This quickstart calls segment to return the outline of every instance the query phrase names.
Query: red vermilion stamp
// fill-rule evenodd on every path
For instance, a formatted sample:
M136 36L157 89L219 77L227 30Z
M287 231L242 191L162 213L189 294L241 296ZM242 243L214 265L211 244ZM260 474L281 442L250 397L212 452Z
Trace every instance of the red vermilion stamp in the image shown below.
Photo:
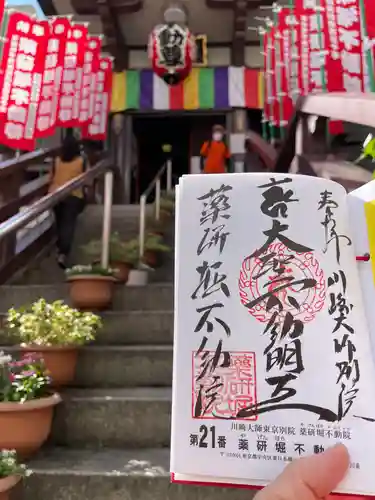
M223 418L221 419L230 419L235 418L240 410L255 405L257 401L256 396L256 358L254 352L229 352L230 360L229 366L224 367L219 364L213 373L205 366L215 354L215 351L205 351L198 354L195 350L192 354L193 377L192 384L192 414L193 418L207 419ZM245 419L254 421L258 419L256 415Z
M247 257L243 262L239 279L239 291L241 303L248 308L249 313L260 322L269 322L275 312L275 307L270 307L267 311L267 302L271 294L283 308L278 313L278 320L283 319L288 312L292 313L294 318L306 323L312 321L317 313L324 307L327 287L323 271L313 253L314 252L296 253L281 243L276 243L269 246L265 252L257 257ZM317 284L313 287L305 288L301 285L304 280L315 280Z

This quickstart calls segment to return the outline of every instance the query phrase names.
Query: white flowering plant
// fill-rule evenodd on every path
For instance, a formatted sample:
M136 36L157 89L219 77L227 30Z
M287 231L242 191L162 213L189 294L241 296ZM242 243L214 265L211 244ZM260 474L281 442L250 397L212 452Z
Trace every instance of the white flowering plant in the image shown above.
M102 327L102 322L100 317L90 312L82 312L69 306L60 300L49 303L44 299L40 299L29 306L17 309L13 308L9 309L6 324L6 329L13 338L16 336L22 344L30 346L53 346L82 345L90 341L94 340L97 330Z
M97 276L101 276L114 277L115 273L115 270L108 268L104 268L96 264L90 265L77 265L70 268L65 271L67 278L75 276L84 276L88 275Z
M31 471L28 470L25 465L19 463L17 459L17 455L15 450L0 450L0 479L2 479L11 476L21 476L21 477L25 476L30 475Z

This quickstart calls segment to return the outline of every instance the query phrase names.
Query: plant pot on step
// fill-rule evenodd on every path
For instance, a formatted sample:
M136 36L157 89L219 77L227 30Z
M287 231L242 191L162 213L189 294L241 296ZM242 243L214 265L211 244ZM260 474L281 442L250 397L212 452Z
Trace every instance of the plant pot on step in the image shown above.
M18 456L22 458L28 458L38 451L47 439L50 434L54 407L62 401L60 395L56 393L49 396L37 399L30 400L23 403L15 402L0 402L0 449L12 449L16 450Z
M166 210L161 209L160 212L160 222L164 224L168 224L171 220L173 216L174 215L170 212Z
M115 261L110 263L110 267L114 272L114 276L119 283L123 283L124 285L128 281L129 275L130 270L132 269L132 265L125 262L117 261Z
M27 306L18 309L10 308L7 315L6 328L12 338L18 339L22 354L21 359L10 365L11 369L20 369L22 373L29 373L33 376L35 362L40 362L42 372L47 371L46 380L46 387L49 392L49 386L58 387L66 385L73 381L76 367L79 347L94 340L97 330L102 327L102 322L99 316L90 312L79 311L71 307L60 300L49 302L42 298ZM10 380L19 379L17 372L14 377L10 375ZM7 397L8 401L19 401L18 397L11 399ZM29 390L29 384L25 384L25 389ZM27 367L22 369L23 364Z
M160 254L154 251L150 250L145 250L143 258L143 262L152 268L157 268L161 266L161 258Z
M70 296L73 306L79 309L88 310L103 310L109 308L112 302L114 290L114 285L116 281L112 273L111 275L77 274L69 275L67 279L70 286Z
M21 477L17 475L12 475L6 477L0 478L0 500L8 500L9 496L10 490L12 490L15 485L20 481Z
M78 349L76 345L62 346L57 346L21 345L21 348L24 353L30 354L35 353L43 358L45 366L52 380L51 387L61 387L69 385L74 379L78 356Z
M132 269L129 274L129 278L127 284L127 286L146 286L148 282L148 271L145 269Z
M165 231L160 229L156 230L152 230L148 233L151 235L154 235L161 238L164 238L165 234Z

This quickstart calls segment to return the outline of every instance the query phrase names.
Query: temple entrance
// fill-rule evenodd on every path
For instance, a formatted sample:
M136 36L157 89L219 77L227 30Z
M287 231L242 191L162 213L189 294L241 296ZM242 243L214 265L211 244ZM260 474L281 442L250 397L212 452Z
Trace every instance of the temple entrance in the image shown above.
M134 116L133 121L134 133L137 139L138 147L138 171L136 174L134 194L135 200L139 200L139 196L143 193L155 176L166 160L166 155L161 146L169 143L172 147L172 151L171 155L173 168L174 183L181 175L189 173L190 146L191 124L189 116L151 115L147 116Z

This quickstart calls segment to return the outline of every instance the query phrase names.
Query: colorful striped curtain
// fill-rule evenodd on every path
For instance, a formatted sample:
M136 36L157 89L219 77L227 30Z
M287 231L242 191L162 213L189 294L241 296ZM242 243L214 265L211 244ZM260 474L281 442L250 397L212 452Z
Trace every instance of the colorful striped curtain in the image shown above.
M151 70L130 70L114 74L113 83L111 112L118 112L126 110L187 110L210 109L226 109L234 107L245 108L255 108L259 109L263 107L262 96L263 73L259 70L241 67L218 67L216 68L194 68L189 76L182 84L175 86L169 86Z

